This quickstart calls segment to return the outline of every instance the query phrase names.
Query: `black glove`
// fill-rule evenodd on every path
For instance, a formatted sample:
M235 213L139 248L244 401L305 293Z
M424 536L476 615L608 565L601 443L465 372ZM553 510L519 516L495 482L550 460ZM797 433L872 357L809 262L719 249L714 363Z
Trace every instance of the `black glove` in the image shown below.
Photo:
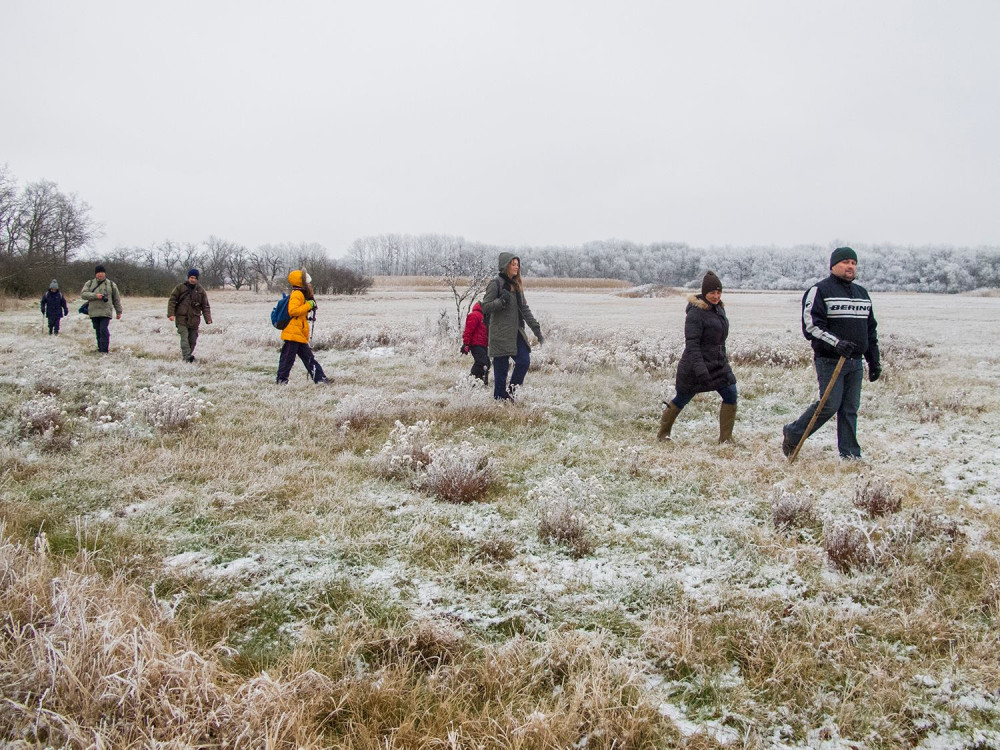
M855 352L857 347L853 342L841 339L835 346L836 352L841 356L850 359Z
M882 373L882 367L878 364L873 365L869 365L869 378L870 382L874 382L878 380Z
M510 290L504 289L501 294L501 297L504 301L504 308L513 301L513 295Z
M469 345L463 344L460 350L461 354L465 355L470 353L470 349Z
M542 345L544 342L544 338L540 330L540 329L535 331L535 335L537 339L539 345Z

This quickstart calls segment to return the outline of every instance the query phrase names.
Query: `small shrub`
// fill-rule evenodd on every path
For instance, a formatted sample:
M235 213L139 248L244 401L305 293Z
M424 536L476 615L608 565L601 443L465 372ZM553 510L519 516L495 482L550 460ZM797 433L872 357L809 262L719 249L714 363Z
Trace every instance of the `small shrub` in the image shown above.
M512 541L508 539L494 538L484 540L480 543L477 551L471 558L471 562L486 560L499 563L506 562L513 559L516 555L515 547Z
M430 433L433 422L428 420L422 420L409 427L397 420L394 427L382 449L373 457L372 462L377 472L389 478L401 478L415 474L429 464L431 460L430 452L432 447Z
M17 416L22 435L28 436L39 436L52 435L65 429L70 421L67 412L60 403L53 395L45 394L26 401L18 410Z
M434 619L423 619L408 626L405 632L399 636L386 638L373 644L376 659L382 667L395 663L411 663L420 668L430 671L452 662L461 655L465 640L464 634L450 622Z
M776 529L785 531L797 528L806 528L817 525L818 519L812 498L800 496L788 493L784 493L772 500L772 510L773 522Z
M875 562L876 558L874 547L867 533L863 530L854 526L837 526L824 533L824 548L829 559L839 571L847 573L853 570L870 568Z
M458 503L470 502L482 496L496 478L493 464L487 456L485 447L476 447L464 441L458 445L437 447L429 450L429 463L425 465L426 471L422 484L423 488L444 501Z
M863 480L856 489L853 504L873 518L886 516L899 511L902 506L902 499L889 482L890 481L876 477L875 479Z
M359 393L346 396L338 403L333 415L334 422L343 429L358 430L365 430L379 423L385 419L385 414L388 403L384 398L377 394L367 393Z
M589 533L583 520L569 502L563 501L555 503L543 511L539 525L538 536L542 541L566 546L574 558L578 559L591 554L596 546L594 541Z
M202 417L202 409L211 404L169 383L160 383L150 388L142 389L137 396L137 410L150 426L167 432L182 430L196 423Z

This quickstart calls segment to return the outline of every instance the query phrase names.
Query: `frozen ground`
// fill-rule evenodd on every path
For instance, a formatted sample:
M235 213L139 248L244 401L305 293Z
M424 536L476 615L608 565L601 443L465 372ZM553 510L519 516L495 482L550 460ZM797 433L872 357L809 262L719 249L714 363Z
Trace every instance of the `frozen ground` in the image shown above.
M312 342L335 385L322 390L305 381L299 365L287 390L273 386L279 335L268 325L271 298L234 292L212 294L215 325L202 328L195 366L180 362L163 300L125 299L125 318L112 324L112 355L97 357L89 321L73 314L58 339L46 337L36 303L10 303L0 317L4 433L3 510L9 528L35 529L22 516L42 512L65 534L77 523L123 542L122 567L142 548L138 581L172 592L175 609L190 601L286 602L272 629L247 626L231 636L234 648L281 646L329 626L339 613L319 606L335 589L353 600L397 608L413 620L446 620L489 642L520 635L540 639L568 628L610 639L615 653L646 675L650 695L687 736L701 731L721 745L749 736L739 712L753 713L757 742L773 746L851 747L875 743L877 721L850 723L841 710L769 707L737 660L712 676L719 698L706 704L687 673L662 666L656 645L670 612L779 611L868 629L899 612L898 591L881 600L873 593L896 585L875 570L844 572L824 561L823 533L833 526L853 523L877 539L915 535L909 513L919 511L959 530L970 551L995 561L1000 500L999 297L874 294L886 368L881 383L865 384L860 422L864 464L837 461L831 424L809 441L793 467L780 454L780 429L815 398L815 381L798 321L800 293L726 293L730 346L741 394L736 447L717 446L716 398L701 395L680 415L671 447L653 442L662 397L669 397L682 341L684 295L630 299L606 290L531 290L526 295L548 341L536 351L520 405L503 409L463 377L472 361L459 355L450 295L435 290L376 290L364 297L321 299ZM908 681L916 746L973 746L976 731L994 742L998 724L998 682L961 661L910 656L926 646L902 643L887 630L875 632L873 652L900 648L898 680ZM433 441L450 449L465 440L491 457L500 480L480 503L443 504L412 482L379 474L374 462L396 420L406 425L429 419ZM562 505L577 514L593 546L578 557L538 536L540 515ZM904 512L888 522L865 519L851 501L865 480L887 481L903 498ZM771 524L772 505L785 494L813 501L818 521L789 539ZM28 411L54 408L65 411L65 441L30 429ZM187 409L198 414L176 432L163 427ZM971 623L951 625L968 639L986 638Z

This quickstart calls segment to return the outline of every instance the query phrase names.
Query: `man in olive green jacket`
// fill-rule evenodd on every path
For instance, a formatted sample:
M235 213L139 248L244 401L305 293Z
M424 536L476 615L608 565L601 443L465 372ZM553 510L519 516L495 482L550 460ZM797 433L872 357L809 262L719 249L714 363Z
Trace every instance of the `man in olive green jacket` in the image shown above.
M120 319L123 312L120 295L117 285L106 277L106 268L102 265L96 265L95 270L95 278L86 282L81 292L81 298L87 302L87 313L91 319L97 342L97 349L99 353L108 353L110 344L109 324L113 310L116 314L116 319Z
M167 309L168 320L174 321L179 335L182 359L188 362L195 362L193 352L198 338L200 322L203 316L207 325L212 324L211 311L206 291L199 284L199 269L193 268L188 271L187 281L176 286L169 297Z
M498 400L512 399L529 369L531 348L527 341L525 323L534 333L540 345L543 341L541 330L525 300L520 272L520 259L512 253L503 252L499 254L498 265L499 275L488 283L481 306L484 318L488 318L488 355L493 358L494 376L494 397ZM515 359L509 387L506 380L511 356Z

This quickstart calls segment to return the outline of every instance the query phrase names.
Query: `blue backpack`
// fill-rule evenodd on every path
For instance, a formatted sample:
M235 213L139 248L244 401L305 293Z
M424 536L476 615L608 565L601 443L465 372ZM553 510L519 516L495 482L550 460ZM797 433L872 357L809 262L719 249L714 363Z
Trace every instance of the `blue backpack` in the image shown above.
M290 294L283 294L282 298L280 299L271 311L271 323L277 329L282 330L287 326L291 319L288 309Z

